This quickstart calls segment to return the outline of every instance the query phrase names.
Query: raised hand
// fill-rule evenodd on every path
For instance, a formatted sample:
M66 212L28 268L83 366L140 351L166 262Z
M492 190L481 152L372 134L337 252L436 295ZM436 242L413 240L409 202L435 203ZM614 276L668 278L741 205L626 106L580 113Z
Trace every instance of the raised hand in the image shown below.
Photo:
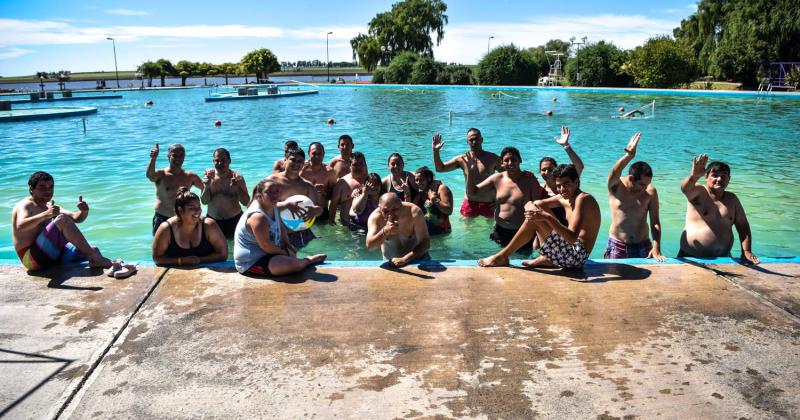
M692 177L699 178L705 175L706 167L708 160L708 155L704 154L699 155L693 158L692 167Z
M53 218L57 217L60 213L60 206L55 205L54 199L53 201L52 199L48 206L48 208L46 212L47 213L49 217Z
M155 146L151 149L150 154L150 158L153 159L157 158L159 153L159 144L155 144Z
M204 178L202 183L206 184L210 183L215 177L216 173L215 169L210 168L205 170Z
M442 140L442 136L438 133L434 135L433 134L432 143L432 148L436 151L440 151L445 143Z
M233 188L238 188L242 181L242 179L241 175L235 172L233 172L233 173L230 180L230 187Z
M567 126L562 126L561 129L561 136L559 137L553 137L556 142L566 148L569 144L569 139L571 131L570 130Z
M403 180L399 187L404 193L404 197L407 197L409 200L411 197L411 188L407 181L407 179Z
M360 197L364 192L364 189L361 187L357 187L353 189L351 193L351 198L355 199L356 198ZM367 187L369 184L369 182L367 182Z
M638 132L632 136L628 144L625 148L624 151L632 156L635 156L637 147L641 136L641 132Z
M89 210L89 207L87 203L83 201L82 196L79 196L77 206L78 210L82 212L85 212Z

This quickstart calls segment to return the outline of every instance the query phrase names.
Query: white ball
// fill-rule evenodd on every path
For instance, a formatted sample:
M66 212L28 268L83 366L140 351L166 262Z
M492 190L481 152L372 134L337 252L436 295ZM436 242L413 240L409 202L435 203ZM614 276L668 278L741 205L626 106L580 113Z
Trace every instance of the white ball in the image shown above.
M305 230L311 227L315 220L315 216L306 222L302 217L295 217L287 208L280 211L280 216L284 224L292 231L300 231ZM306 209L314 205L313 201L305 195L294 195L283 201L296 202L300 201L300 207Z

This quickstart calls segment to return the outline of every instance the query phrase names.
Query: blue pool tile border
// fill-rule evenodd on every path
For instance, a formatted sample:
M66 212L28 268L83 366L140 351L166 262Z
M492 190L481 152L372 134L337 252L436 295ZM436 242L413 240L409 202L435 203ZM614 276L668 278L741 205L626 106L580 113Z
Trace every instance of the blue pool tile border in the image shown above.
M800 100L800 92L771 92L767 94L755 91L743 91L670 89L624 88L597 88L575 87L551 87L529 86L506 86L484 85L404 85L382 84L330 84L304 83L322 88L340 88L397 89L446 89L479 90L562 92L602 93L609 94L638 94L657 95L690 96L733 97L787 98Z
M677 265L690 263L709 264L740 264L740 258L722 258L710 259L688 258L669 258L664 262L658 262L652 259L590 259L586 265L620 264L637 265ZM340 260L336 261L327 261L321 266L339 268L378 268L385 265L387 261L373 260L359 260L351 261ZM418 262L410 265L422 267L478 267L476 260L434 260ZM760 259L762 264L779 263L800 263L800 255L791 257L765 257ZM232 260L224 262L201 264L205 267L234 267ZM0 266L20 266L19 261L10 259L0 259ZM154 261L129 261L141 267L155 267ZM521 259L510 260L512 265L521 266ZM69 266L84 266L86 263L76 263Z

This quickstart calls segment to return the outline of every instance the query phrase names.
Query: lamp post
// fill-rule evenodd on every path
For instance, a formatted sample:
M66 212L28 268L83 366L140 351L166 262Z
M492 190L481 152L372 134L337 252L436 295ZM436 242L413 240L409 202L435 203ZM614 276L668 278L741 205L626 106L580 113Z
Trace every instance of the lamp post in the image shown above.
M120 88L119 77L118 73L117 60L115 46L115 39L111 37L107 37L107 40L111 40L114 53L115 68L116 80L117 88Z
M328 32L326 35L326 58L327 74L327 78L328 84L330 81L330 70L329 49L329 35L333 33L334 32Z
M581 38L582 42L578 43L579 42L574 42L574 37L570 38L570 40L571 44L577 46L575 57L576 59L576 82L579 86L580 85L581 77L579 69L579 60L578 56L579 50L581 46L585 45L587 38L586 36L585 36Z
M491 36L488 38L487 47L487 55L490 51L490 47L491 41L494 37L495 36Z

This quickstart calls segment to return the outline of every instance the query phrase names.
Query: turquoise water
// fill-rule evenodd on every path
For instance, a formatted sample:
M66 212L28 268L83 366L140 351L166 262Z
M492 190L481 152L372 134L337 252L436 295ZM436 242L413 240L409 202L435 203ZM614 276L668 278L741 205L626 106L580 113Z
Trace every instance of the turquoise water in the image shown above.
M466 151L465 134L470 126L482 129L486 149L497 152L506 145L518 146L523 156L523 168L538 174L537 163L545 154L567 163L567 157L553 140L563 123L572 129L571 143L587 165L581 182L584 190L596 196L603 211L603 223L592 257L602 257L610 221L605 184L607 175L634 131L643 133L636 159L648 161L655 171L654 183L660 195L665 255L675 256L687 206L678 184L690 171L692 155L703 152L732 164L730 191L739 194L752 226L757 256L800 256L800 247L797 243L800 184L796 155L800 102L797 98L674 96L632 92L603 94L569 91L510 91L492 97L493 90L463 89L384 89L322 86L320 94L274 100L203 103L209 89L123 92L124 99L79 103L98 107L98 114L89 116L85 134L80 118L0 124L0 259L16 259L11 240L10 217L14 203L27 195L27 178L35 170L45 170L56 176L56 203L73 210L80 193L92 208L89 219L81 225L88 239L110 257L149 260L154 187L145 177L151 145L181 142L188 148L184 167L199 173L211 165L212 150L223 145L231 151L234 169L243 174L250 188L259 179L270 174L273 162L281 156L283 142L292 138L305 147L310 141L322 141L328 152L326 161L336 154L336 139L345 132L353 136L358 150L366 154L370 171L387 174L386 159L392 151L404 154L407 170L432 163L430 137L439 131L445 139L444 158ZM431 255L438 259L471 259L489 255L500 248L488 239L490 220L464 220L452 217L453 234L433 240ZM315 226L318 238L305 251L327 253L335 260L380 259L380 253L365 250L363 237L339 226ZM630 109L656 100L655 118L635 120L611 119L620 105ZM459 207L465 186L460 171L437 175L453 189ZM161 154L158 167L166 166L166 153ZM338 122L332 127L325 123L330 116ZM155 107L143 107L146 100L154 100ZM554 110L554 117L544 117L545 110ZM212 124L217 118L224 124L218 129ZM738 241L732 254L739 255Z

